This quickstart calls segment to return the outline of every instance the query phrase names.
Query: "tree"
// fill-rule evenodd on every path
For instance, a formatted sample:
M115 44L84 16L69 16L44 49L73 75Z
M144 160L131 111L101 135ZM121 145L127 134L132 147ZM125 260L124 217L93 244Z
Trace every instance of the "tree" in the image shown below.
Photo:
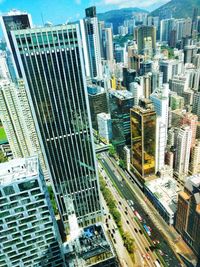
M58 214L58 210L57 205L53 191L52 187L49 185L48 188L48 190L51 202L53 209L55 214Z
M119 162L119 166L123 169L127 168L126 167L126 162L124 160L120 159Z
M116 151L113 145L110 145L109 150L109 156L116 158Z
M0 153L0 163L6 162L8 160L7 157L6 158L1 150Z

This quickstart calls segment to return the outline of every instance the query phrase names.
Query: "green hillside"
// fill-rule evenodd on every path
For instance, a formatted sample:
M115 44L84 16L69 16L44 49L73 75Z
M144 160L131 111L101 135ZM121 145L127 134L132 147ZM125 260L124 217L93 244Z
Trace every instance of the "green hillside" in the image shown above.
M122 9L107 11L109 12L101 13L97 14L99 20L100 20L104 21L108 23L112 23L113 24L113 28L114 34L117 34L117 30L118 26L122 25L125 19L131 19L133 15L133 13L139 12L143 12L148 13L147 11L142 9L136 8L122 8Z
M158 16L162 19L168 17L168 18L171 16L175 18L183 18L192 17L193 12L193 8L195 7L199 8L199 16L200 14L200 0L172 0L167 3L163 5L157 9L152 12L151 13L150 15L154 16Z

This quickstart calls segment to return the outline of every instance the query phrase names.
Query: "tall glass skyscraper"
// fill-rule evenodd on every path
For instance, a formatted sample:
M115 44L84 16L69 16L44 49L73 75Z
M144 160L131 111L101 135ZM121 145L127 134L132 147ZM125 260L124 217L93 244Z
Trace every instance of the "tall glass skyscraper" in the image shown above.
M101 208L99 196L99 185L92 136L92 131L85 77L80 36L78 25L67 25L21 30L12 32L15 47L22 72L22 75L26 85L29 100L40 141L49 170L56 198L58 203L59 211L64 223L67 222L69 213L74 211L68 209L72 202L80 225L86 225L97 221L101 215Z
M21 12L22 11L13 10L4 15L0 16L0 21L2 29L6 43L8 51L8 66L13 80L14 82L16 78L21 78L22 74L20 69L19 64L14 47L13 40L12 41L11 31L13 30L31 28L32 24L31 16L27 13Z

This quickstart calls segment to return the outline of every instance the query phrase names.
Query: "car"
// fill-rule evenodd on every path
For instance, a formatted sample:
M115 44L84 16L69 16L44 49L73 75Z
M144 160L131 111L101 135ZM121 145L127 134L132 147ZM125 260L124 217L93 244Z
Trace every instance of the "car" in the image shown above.
M142 254L142 258L145 259L146 258L145 254Z
M122 204L119 200L119 204L122 205Z
M113 237L113 241L116 245L116 241Z
M125 211L125 214L128 215L128 213L129 212Z
M147 252L149 252L149 248L147 247L145 248Z
M138 232L138 231L135 227L134 229L137 234Z
M164 254L162 250L158 250L161 256L165 255Z
M115 229L112 229L112 232L115 233Z
M108 218L111 219L111 217L112 216L108 215Z
M108 222L107 224L106 222L106 227L109 228Z
M111 235L112 239L114 236L112 232Z
M140 234L143 234L142 230L140 228L139 230Z
M129 224L129 221L127 219L126 223Z
M147 252L146 257L149 261L150 257L148 253Z

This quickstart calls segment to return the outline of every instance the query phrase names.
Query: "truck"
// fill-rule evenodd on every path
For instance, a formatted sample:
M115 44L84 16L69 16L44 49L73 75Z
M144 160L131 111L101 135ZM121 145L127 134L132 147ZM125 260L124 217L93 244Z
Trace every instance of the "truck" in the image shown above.
M142 222L142 218L141 217L137 211L134 211L135 216L139 219L140 222Z

